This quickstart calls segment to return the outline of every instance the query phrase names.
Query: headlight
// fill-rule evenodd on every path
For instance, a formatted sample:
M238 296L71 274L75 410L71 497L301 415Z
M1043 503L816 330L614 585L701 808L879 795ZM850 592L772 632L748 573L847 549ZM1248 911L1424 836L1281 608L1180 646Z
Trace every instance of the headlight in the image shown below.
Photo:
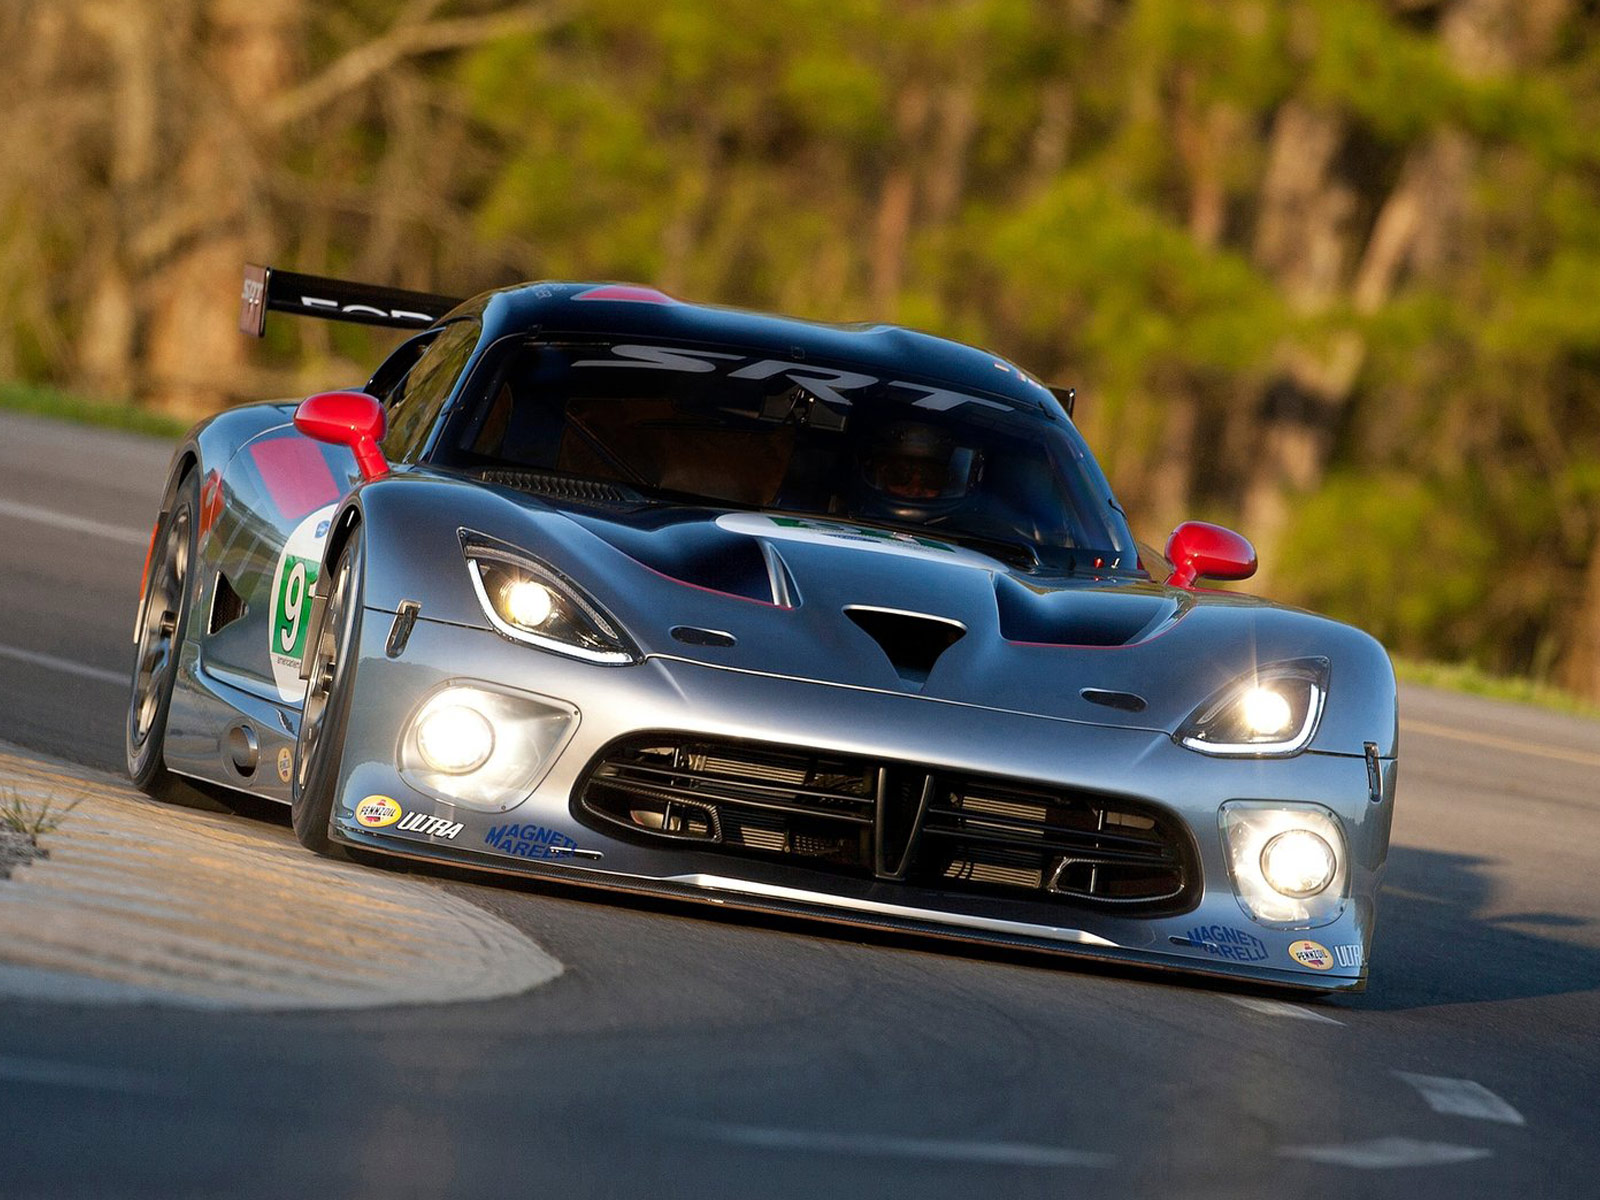
M1329 665L1325 658L1284 661L1263 666L1225 687L1194 712L1175 735L1183 746L1206 754L1227 755L1282 756L1300 752L1312 739L1323 709Z
M1222 806L1221 821L1231 880L1241 903L1257 922L1293 928L1326 924L1340 915L1347 899L1348 869L1346 847L1339 822L1328 809L1309 803L1265 801L1233 801Z
M416 726L417 747L423 762L432 769L450 775L467 774L483 766L494 750L494 734L489 719L475 707L458 703L431 704L419 717Z
M1290 829L1273 837L1262 850L1260 864L1263 876L1269 885L1285 896L1297 899L1309 898L1325 890L1334 877L1337 865L1336 855L1327 842L1317 834L1307 829Z
M547 773L578 723L577 709L556 699L476 683L452 682L432 692L414 713L402 738L399 758L401 778L418 791L448 803L498 812L525 799Z
M510 548L470 541L463 547L474 589L492 626L506 637L542 648L604 664L627 664L638 660L637 652L615 621L575 585L550 567Z

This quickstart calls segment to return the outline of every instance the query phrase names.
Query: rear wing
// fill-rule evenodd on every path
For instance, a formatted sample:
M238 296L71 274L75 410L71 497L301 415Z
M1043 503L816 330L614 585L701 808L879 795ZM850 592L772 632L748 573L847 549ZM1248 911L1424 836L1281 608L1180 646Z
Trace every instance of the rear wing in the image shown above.
M414 329L430 325L462 303L461 299L434 294L340 280L246 264L241 299L240 330L256 338L264 335L267 311L274 311L384 327Z

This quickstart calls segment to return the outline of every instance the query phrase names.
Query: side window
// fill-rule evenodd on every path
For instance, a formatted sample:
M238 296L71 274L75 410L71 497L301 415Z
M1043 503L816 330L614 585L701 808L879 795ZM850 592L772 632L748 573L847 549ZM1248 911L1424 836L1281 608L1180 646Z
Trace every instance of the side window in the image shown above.
M396 348L379 366L362 390L378 398L387 408L403 388L406 378L421 356L443 331L443 328L434 328L415 335Z
M402 380L397 383L388 396L388 429L383 442L384 453L391 461L402 462L414 461L479 341L481 326L477 319L465 319L446 326Z

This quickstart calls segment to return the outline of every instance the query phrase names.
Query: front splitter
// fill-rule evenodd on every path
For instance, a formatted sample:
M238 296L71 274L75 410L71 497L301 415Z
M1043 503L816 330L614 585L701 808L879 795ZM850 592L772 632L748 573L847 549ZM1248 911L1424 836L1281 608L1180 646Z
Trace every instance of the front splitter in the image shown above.
M1049 933L1029 934L1026 924L990 921L952 924L960 916L885 904L869 910L840 908L824 896L719 877L693 877L696 882L607 872L591 867L572 868L527 859L515 862L437 844L381 837L334 823L330 830L332 840L349 846L415 861L620 894L687 901L724 910L772 914L854 928L935 938L949 942L1033 951L1074 959L1165 973L1249 983L1316 994L1364 992L1368 975L1308 977L1305 973L1188 958L1126 948L1087 932L1055 927Z

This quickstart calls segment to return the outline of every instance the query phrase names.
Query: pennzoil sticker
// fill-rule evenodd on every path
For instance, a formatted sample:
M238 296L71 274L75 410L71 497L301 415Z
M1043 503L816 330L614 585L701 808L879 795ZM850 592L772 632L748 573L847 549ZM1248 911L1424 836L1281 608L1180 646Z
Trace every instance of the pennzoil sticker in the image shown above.
M384 828L393 826L396 831L415 832L431 838L453 840L463 831L464 825L444 817L418 812L407 813L394 798L381 795L373 795L365 798L355 806L355 818L360 825L369 828Z
M361 800L355 807L355 817L357 822L365 828L382 828L397 823L403 815L402 807L392 798L380 795L372 795Z
M1288 949L1289 956L1301 965L1314 970L1323 971L1330 970L1334 964L1333 957L1325 946L1317 942L1309 940L1301 940L1291 944Z
M306 516L286 540L273 576L268 651L275 685L282 700L297 702L303 700L307 684L298 677L305 651L312 590L319 574L324 543L336 505L331 504Z

